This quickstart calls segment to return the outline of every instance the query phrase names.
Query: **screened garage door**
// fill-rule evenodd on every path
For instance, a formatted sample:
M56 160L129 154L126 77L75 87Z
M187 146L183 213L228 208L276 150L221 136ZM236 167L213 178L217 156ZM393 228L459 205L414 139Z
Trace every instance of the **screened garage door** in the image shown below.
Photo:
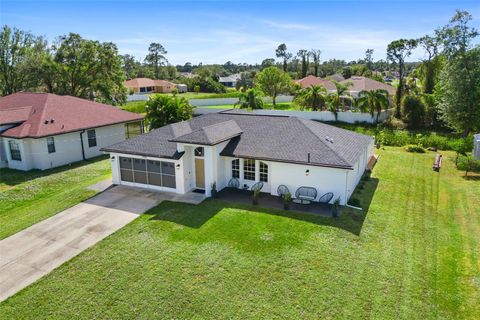
M176 188L175 175L175 164L172 162L158 161L132 158L120 157L120 161L121 181L130 182L171 188Z

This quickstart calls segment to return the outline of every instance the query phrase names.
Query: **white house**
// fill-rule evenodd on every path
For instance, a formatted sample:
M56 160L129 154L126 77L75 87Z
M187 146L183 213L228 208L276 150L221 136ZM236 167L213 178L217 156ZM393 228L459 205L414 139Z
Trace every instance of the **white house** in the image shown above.
M165 126L138 137L124 141L102 149L110 154L111 158L113 183L129 186L135 186L184 194L193 190L204 190L206 196L210 196L213 183L218 191L228 186L230 182L237 180L240 188L247 188L260 181L264 183L261 191L276 195L278 186L286 185L293 195L300 186L314 187L318 193L317 199L327 192L333 192L334 199L340 198L341 204L345 204L362 176L373 153L373 138L314 121L294 117L280 116L256 115L246 112L232 110L219 113L203 115L190 120Z
M476 159L480 160L480 133L474 135L474 144L473 155Z
M7 167L19 170L46 169L63 165L101 155L100 148L122 141L126 138L141 134L143 116L124 111L116 107L74 97L42 93L16 93L11 95L0 98L0 167Z

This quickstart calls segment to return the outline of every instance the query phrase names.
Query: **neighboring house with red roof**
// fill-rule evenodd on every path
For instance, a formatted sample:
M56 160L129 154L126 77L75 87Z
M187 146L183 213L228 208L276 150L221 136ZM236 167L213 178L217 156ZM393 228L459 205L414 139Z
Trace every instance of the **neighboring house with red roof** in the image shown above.
M380 82L370 78L358 76L352 76L351 78L343 80L339 83L350 83L353 85L349 88L349 92L355 97L359 95L357 94L362 91L372 91L377 89L381 89L386 90L392 97L395 93L395 88L388 84Z
M294 81L299 84L300 84L302 88L305 88L316 85L317 86L321 86L325 87L328 91L332 91L336 90L336 86L335 85L332 81L313 76L314 75L308 75L307 77L297 80Z
M20 170L42 169L42 170L67 164L101 155L100 148L119 142L142 133L142 124L143 116L122 110L116 107L70 96L59 96L54 94L40 93L22 93L0 97L0 167L7 167Z
M169 93L178 86L176 84L165 80L156 80L148 78L135 78L130 80L125 81L124 85L133 93Z

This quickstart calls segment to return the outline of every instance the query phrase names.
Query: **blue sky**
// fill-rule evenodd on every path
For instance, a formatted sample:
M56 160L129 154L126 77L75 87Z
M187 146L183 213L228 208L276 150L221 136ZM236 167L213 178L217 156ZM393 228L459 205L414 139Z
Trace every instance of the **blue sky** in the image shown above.
M366 48L375 49L374 59L384 59L387 44L394 39L418 37L431 32L436 28L445 24L457 9L467 10L474 15L473 25L480 29L480 1L356 1L352 0L326 1L169 1L129 1L125 0L109 1L46 1L0 0L0 25L5 24L46 36L51 42L56 36L72 32L80 33L84 38L115 42L122 54L129 53L140 59L146 55L149 42L161 42L168 51L167 57L172 64L182 64L186 62L223 63L227 61L254 63L275 55L275 48L284 41L291 53L301 49L322 49L322 60L333 58L352 60L363 57ZM413 60L421 58L422 54L418 51L412 56Z

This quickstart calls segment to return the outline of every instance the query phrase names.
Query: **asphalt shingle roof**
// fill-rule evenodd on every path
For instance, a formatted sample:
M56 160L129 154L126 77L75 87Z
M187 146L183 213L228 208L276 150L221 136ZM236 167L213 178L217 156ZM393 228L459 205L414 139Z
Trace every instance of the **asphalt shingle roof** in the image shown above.
M179 158L182 154L176 151L176 141L195 144L214 144L230 139L220 155L273 161L352 169L361 155L372 141L371 137L318 122L294 117L255 115L251 113L238 111L228 111L219 113L202 115L191 120L170 125L154 130L146 134L116 144L103 149L108 152L129 153L156 157Z

